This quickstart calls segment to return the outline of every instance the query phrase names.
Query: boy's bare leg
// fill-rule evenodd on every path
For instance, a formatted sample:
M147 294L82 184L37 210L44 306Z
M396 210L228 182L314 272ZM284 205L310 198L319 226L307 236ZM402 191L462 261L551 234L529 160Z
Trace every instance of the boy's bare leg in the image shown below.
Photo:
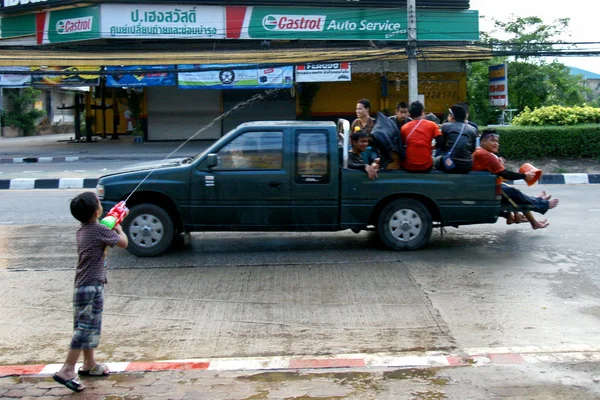
M534 230L546 228L550 224L546 221L548 220L537 221L533 215L530 211L529 211L524 214Z
M83 361L82 370L87 370L85 371L92 369L97 363L94 356L94 349L84 349L83 352Z
M75 371L75 366L81 354L82 350L76 349L69 349L65 362L61 368L56 374L61 378L68 380L72 379L77 375Z

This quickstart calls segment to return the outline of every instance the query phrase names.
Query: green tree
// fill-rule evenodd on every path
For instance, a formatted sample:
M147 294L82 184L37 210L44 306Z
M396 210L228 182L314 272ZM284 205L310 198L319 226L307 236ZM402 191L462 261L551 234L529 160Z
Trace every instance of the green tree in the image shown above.
M556 61L549 63L535 55L544 50L552 49L553 44L562 42L555 38L568 28L569 19L565 18L556 20L551 24L546 24L538 17L513 17L505 22L496 20L494 32L482 33L483 42L492 47L496 54L506 54L487 61L469 63L467 68L468 80L468 99L472 107L472 119L483 124L494 122L498 114L495 108L489 106L488 95L488 66L508 62L508 81L509 107L521 111L526 107L535 108L550 105L574 106L583 103L588 89L579 84L579 78L570 74L570 69ZM508 34L508 39L501 40L494 37L499 31Z
M21 91L9 92L8 95L12 103L12 110L7 113L6 116L5 122L7 126L14 126L20 129L25 136L32 135L35 131L37 119L44 116L46 112L33 108L37 97L41 92L41 91L31 87L27 87Z

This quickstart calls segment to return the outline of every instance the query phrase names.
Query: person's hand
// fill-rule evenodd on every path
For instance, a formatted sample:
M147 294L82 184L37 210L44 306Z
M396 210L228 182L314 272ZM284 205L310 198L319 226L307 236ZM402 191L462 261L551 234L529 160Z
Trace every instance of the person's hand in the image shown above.
M367 172L369 179L373 180L377 178L378 176L377 171L371 165L367 165L365 168L366 173Z
M529 182L535 179L535 172L530 172L532 171L525 173L525 181Z
M123 234L123 231L121 225L119 224L114 227L114 231L118 233L119 234Z
M371 163L371 168L372 166L377 173L380 169L380 158L376 158L372 164Z

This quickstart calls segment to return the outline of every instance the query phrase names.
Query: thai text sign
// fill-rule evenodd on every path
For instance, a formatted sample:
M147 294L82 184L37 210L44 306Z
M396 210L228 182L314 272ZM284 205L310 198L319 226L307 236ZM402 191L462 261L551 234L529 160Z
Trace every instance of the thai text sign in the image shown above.
M298 65L296 68L296 82L334 82L351 81L351 68L350 63L346 62L342 63L310 63Z
M112 66L107 66L105 70L115 72L106 76L106 87L138 87L161 86L174 86L176 83L176 77L174 72L161 72L165 69L174 69L175 65L154 65L150 66L124 66L120 67ZM156 70L156 72L135 72L142 70ZM124 73L123 71L131 71L131 74Z
M173 6L154 4L102 4L102 22L101 27L102 37L109 38L176 38L187 39L210 38L225 38L224 8L220 6Z
M95 39L100 38L100 7L94 6L55 11L43 12L36 15L36 35L38 44L55 43Z
M227 38L236 39L302 39L325 40L407 40L407 9L399 8L375 9L308 8L256 7L228 7L226 9L226 24ZM478 11L440 10L421 9L417 11L418 31L417 35L420 40L449 40L458 41L479 39Z
M205 65L201 66L197 65L180 65L178 69L203 68L219 68L214 70L191 72L179 72L178 77L179 87L183 89L255 89L278 88L292 87L293 83L293 66L252 69L239 69L240 65Z
M489 69L489 95L490 105L496 107L508 107L508 90L507 67L508 66L505 64L490 66Z

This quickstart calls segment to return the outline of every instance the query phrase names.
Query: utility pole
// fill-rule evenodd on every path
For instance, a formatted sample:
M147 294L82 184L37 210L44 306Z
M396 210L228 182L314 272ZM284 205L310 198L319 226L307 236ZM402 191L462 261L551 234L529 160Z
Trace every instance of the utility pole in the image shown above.
M417 23L416 0L407 0L407 28L408 26L407 44L409 87L409 103L411 103L418 100L418 75L417 52Z

